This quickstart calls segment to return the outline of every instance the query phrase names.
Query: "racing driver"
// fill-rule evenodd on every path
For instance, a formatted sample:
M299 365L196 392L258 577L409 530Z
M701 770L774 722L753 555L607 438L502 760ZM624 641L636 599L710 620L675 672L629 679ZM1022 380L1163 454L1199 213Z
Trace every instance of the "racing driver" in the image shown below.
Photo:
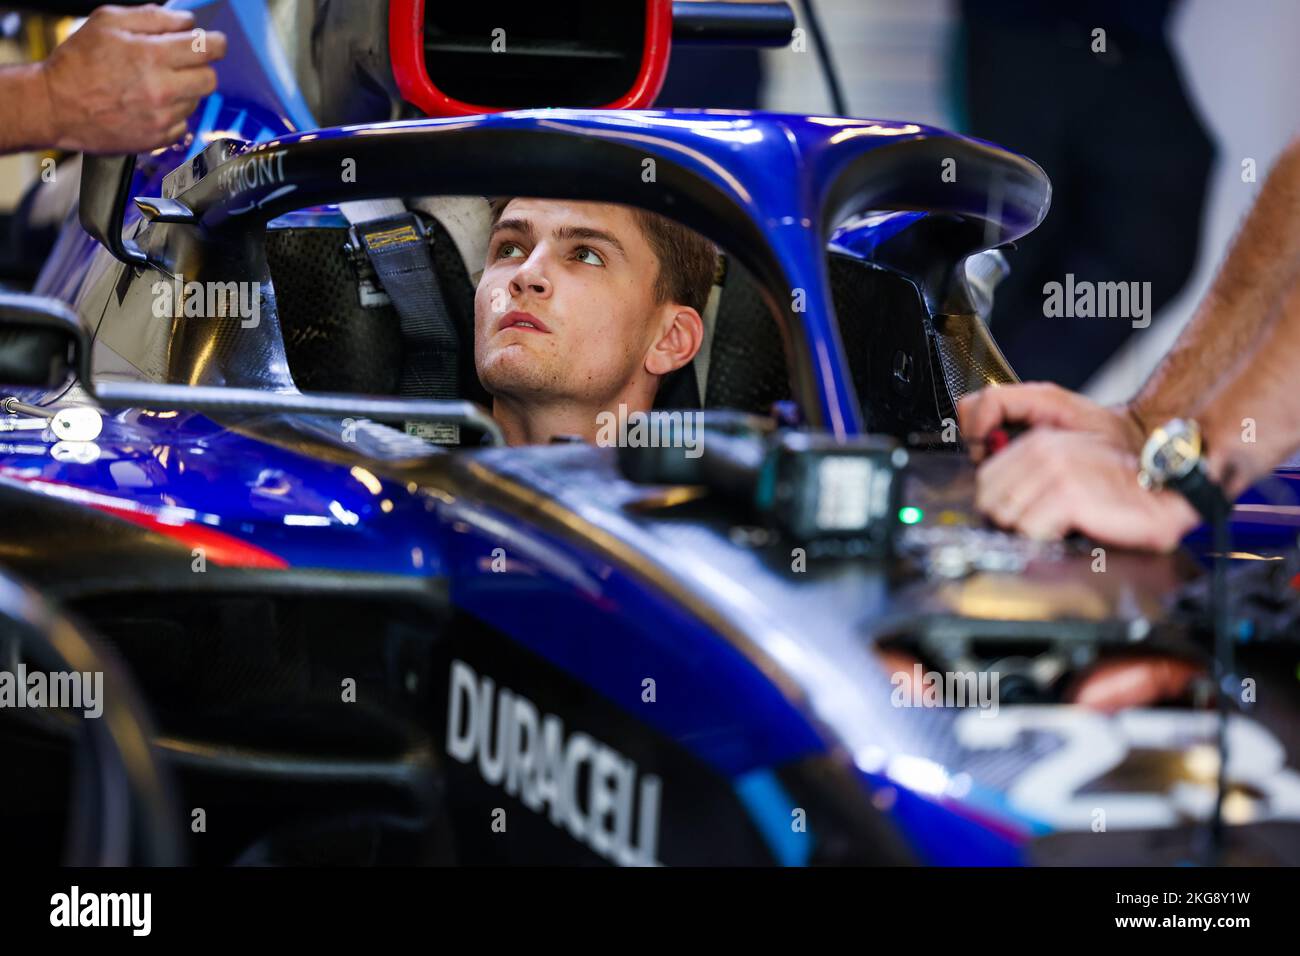
M650 412L662 377L691 361L704 341L702 317L716 271L717 253L711 243L689 229L651 212L613 204L517 198L495 200L485 268L475 296L475 362L479 379L493 398L493 413L510 445L547 442L560 435L595 442L602 413L625 415Z

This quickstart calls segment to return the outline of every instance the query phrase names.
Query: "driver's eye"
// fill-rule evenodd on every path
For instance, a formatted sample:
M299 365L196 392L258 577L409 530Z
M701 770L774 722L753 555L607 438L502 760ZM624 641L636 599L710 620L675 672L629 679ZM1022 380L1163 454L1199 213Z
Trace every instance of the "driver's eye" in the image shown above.
M591 265L604 266L603 258L594 250L588 247L581 247L576 251L575 258L579 261Z
M523 250L516 244L512 242L504 242L498 247L497 258L517 258L523 256Z

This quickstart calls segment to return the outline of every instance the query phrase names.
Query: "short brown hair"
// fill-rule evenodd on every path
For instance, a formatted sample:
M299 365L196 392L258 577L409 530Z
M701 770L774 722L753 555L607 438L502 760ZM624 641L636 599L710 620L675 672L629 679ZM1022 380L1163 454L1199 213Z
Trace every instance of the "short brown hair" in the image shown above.
M715 245L691 229L657 213L629 206L659 262L654 291L657 303L676 302L694 309L703 315L714 282L718 264L718 255ZM517 196L491 198L492 224L496 224L508 203Z

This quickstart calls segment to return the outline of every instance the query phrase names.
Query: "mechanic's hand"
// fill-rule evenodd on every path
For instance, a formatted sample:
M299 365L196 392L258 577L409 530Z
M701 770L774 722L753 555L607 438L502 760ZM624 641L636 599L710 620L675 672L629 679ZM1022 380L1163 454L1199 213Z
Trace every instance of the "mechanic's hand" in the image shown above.
M988 387L961 399L957 406L961 433L968 441L973 458L978 461L983 458L983 440L992 429L1004 423L1018 423L1030 426L1047 426L1068 431L1087 432L1099 436L1116 448L1139 452L1146 437L1126 407L1106 407L1052 383L1027 383Z
M1074 530L1106 544L1160 551L1173 551L1185 533L1200 523L1197 513L1184 498L1172 490L1148 491L1137 484L1138 463L1135 455L1094 434L1038 427L1014 440L1006 448L980 466L976 474L976 506L999 525L1040 540L1057 539Z
M1205 673L1205 668L1187 661L1165 656L1135 657L1100 662L1082 678L1066 697L1070 702L1092 709L1112 713L1131 707L1143 707L1185 696L1194 680Z
M1205 668L1184 660L1167 656L1150 655L1100 661L1068 688L1064 696L1064 701L1095 710L1112 714L1128 708L1145 707L1185 697L1196 679L1205 674ZM906 688L908 693L919 694L923 688L914 686L914 667L920 660L902 649L876 648L876 653L881 665L889 675L891 684Z
M194 111L199 100L216 89L216 73L208 64L225 56L226 37L218 31L206 31L203 52L195 52L194 17L188 12L150 5L132 8L105 6L95 9L86 22L40 65L49 102L42 105L50 127L42 141L59 149L97 153L134 153L173 143L185 133L185 119Z

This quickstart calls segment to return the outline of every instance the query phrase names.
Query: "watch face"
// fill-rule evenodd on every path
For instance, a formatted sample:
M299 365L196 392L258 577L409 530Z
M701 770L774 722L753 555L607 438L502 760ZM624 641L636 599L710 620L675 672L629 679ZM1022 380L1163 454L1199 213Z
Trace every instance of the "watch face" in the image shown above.
M1201 458L1201 443L1199 429L1193 422L1174 420L1161 427L1152 436L1144 453L1146 468L1163 484L1178 480L1191 472Z

